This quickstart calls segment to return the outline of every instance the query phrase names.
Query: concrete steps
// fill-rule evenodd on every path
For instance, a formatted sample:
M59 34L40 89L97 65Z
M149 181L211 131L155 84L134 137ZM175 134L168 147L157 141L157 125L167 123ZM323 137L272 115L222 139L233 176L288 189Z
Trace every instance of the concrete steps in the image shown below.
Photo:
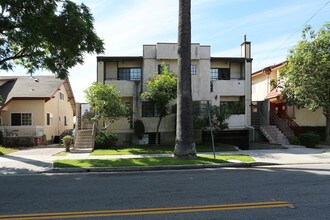
M266 138L267 138L270 143L274 143L278 144L285 145L289 144L289 142L285 135L274 125L262 125L261 127L260 125L260 130Z
M92 129L87 129L85 130L78 130L76 133L75 141L74 146L70 151L70 152L75 153L85 153L92 152L94 143L93 144L94 139L92 133Z

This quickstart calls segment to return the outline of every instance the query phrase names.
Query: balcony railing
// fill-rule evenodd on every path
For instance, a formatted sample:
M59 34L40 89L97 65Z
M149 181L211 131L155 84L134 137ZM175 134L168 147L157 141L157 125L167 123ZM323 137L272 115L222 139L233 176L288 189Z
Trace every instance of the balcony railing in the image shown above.
M5 137L29 137L33 136L33 137L37 136L41 136L44 134L44 130L43 126L3 126L2 130L4 138Z
M240 80L236 79L238 80L216 80L211 82L213 85L212 91L217 94L219 95L226 96L244 96L245 92L245 80Z

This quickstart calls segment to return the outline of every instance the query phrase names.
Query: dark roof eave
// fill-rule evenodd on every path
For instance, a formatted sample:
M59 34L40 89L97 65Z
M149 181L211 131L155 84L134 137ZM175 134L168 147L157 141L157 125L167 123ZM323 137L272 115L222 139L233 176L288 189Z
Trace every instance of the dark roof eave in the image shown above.
M254 59L253 58L237 57L212 57L210 58L211 62L214 61L228 61L243 62L247 61L250 62Z
M97 56L97 62L104 61L102 62L107 62L111 61L115 62L116 61L143 61L143 57L141 56Z

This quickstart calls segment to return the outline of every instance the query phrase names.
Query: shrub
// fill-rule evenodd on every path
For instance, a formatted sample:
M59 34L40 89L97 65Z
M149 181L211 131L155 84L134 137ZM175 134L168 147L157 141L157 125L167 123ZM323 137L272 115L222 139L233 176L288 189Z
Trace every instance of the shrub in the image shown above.
M304 133L306 134L301 134L300 137L300 144L308 147L313 147L319 144L320 142L320 135L312 133Z
M140 120L135 120L134 123L134 133L140 141L144 136L145 130L144 123Z
M116 134L106 131L102 131L98 133L97 133L95 137L95 143L94 148L97 149L108 149L116 146L118 140L118 136Z
M72 144L73 138L72 136L68 135L67 135L63 137L62 140L62 144L65 146L66 152L70 152L70 148Z

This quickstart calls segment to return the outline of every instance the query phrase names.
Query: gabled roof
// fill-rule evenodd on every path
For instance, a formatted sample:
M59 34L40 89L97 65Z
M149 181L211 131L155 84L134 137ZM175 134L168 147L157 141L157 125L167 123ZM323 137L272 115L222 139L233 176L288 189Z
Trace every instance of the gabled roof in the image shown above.
M71 87L68 79L64 80L56 78L57 77L50 75L51 76L46 76L32 76L34 77L26 76L0 76L0 94L3 100L3 105L2 103L1 109L7 105L11 100L37 99L46 100L50 100L55 94L63 83L68 94L68 98L71 104L75 115L75 101Z
M283 66L287 63L287 61L283 61L283 62L269 66L266 67L262 69L252 73L252 77L263 73L270 72L275 69Z

